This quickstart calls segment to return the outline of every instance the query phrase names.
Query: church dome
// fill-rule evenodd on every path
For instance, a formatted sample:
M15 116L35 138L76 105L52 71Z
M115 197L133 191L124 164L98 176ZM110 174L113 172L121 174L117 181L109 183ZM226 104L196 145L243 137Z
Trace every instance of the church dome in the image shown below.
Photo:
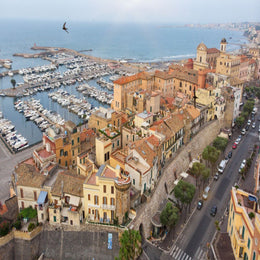
M224 37L221 41L221 43L227 43L226 39Z

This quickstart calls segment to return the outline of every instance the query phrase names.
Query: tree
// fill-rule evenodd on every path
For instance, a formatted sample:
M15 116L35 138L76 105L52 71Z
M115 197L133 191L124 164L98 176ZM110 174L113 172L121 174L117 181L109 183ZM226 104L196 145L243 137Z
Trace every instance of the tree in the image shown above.
M179 218L179 211L177 207L174 207L172 203L170 202L168 202L163 210L160 215L160 222L164 225L168 227L172 227L175 226Z
M13 86L14 89L16 84L16 83L15 79L11 79L11 83Z
M175 197L180 203L181 201L182 207L191 203L196 190L194 185L191 184L187 182L180 180L176 186L175 185L174 192Z
M138 258L138 256L140 256L142 252L141 241L141 235L139 231L129 229L129 230L124 231L120 239L120 243L119 258L115 258L117 259L124 260L133 260Z
M245 118L242 116L240 116L236 118L236 125L239 127L237 128L241 128L243 125L245 121Z
M196 163L193 163L193 165L191 169L191 174L195 176L196 180L196 186L198 186L200 190L200 181L203 180L203 182L205 182L209 176L210 172L210 170L203 164L198 162L194 162Z
M203 159L210 163L211 167L211 172L213 172L213 170L218 159L220 154L220 151L215 148L216 147L211 146L207 146L203 151L202 155Z
M226 139L228 138L218 137L213 141L213 145L216 149L221 151L224 152L226 147L228 143L228 139Z
M245 104L243 108L243 112L248 112L249 114L253 111L254 105L254 101L252 100L248 100Z

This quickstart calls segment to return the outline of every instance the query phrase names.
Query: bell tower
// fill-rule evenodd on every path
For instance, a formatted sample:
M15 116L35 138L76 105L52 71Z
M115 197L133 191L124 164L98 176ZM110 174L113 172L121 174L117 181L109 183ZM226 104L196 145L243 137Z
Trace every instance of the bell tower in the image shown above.
M220 46L220 52L226 53L224 52L226 52L226 48L227 42L225 38L224 37L221 41Z

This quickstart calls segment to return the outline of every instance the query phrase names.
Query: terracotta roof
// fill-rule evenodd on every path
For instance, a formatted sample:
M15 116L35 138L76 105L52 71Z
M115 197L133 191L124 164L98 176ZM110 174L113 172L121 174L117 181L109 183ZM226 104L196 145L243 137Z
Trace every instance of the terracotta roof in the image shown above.
M208 48L207 50L207 54L218 53L220 52L218 49L214 48Z
M189 114L190 114L193 119L194 119L200 116L200 110L196 108L193 106L186 106L186 109Z
M59 172L55 182L53 186L51 191L52 195L57 196L62 196L61 189L65 193L77 196L83 197L83 183L85 182L86 178L85 176L77 175L75 175L69 172ZM63 185L63 189L62 188Z
M127 155L127 154L122 151L124 150L116 150L116 151L112 153L110 157L113 158L118 161L122 163L125 163Z
M45 179L46 181L46 176L43 175L39 173L39 172L34 165L24 162L17 166L17 167L15 170L15 171L17 175L17 185L33 187L39 188L43 186Z
M131 76L122 77L112 82L115 84L117 84L121 85L129 83L138 79L139 79L140 74L136 74Z
M184 127L184 122L175 116L174 116L170 117L171 118L165 120L165 122L166 122L169 127L170 125L170 127L174 133L176 133Z
M108 167L106 167L102 174L103 177L112 178L116 178L117 177L115 171Z
M54 154L52 152L48 152L44 147L43 149L36 151L39 155L39 156L43 158L47 158L51 156L52 155Z
M133 143L133 149L135 149L138 153L149 165L151 168L153 165L153 161L156 155L155 153L149 146L146 142L148 142L144 139L140 140L137 140L139 141Z
M94 133L93 129L88 129L84 128L80 134L80 140L81 142L86 140L86 138L93 137L95 136L95 131Z
M160 143L159 137L158 139L156 136L152 135L147 138L147 142L148 142L154 146L158 147Z
M249 62L249 64L253 64L257 62L254 60L254 59L250 59Z
M93 173L87 181L86 184L92 185L96 185L96 173Z

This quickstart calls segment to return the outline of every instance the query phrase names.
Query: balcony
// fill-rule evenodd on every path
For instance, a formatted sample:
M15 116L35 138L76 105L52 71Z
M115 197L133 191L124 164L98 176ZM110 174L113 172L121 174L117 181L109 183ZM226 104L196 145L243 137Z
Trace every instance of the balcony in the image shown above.
M107 210L115 210L115 206L114 205L102 204L101 208Z
M95 204L88 204L88 208L100 208L100 206Z
M239 229L238 231L235 227L234 231L235 229L235 236L238 246L242 247L246 247L246 245L245 240L241 237L243 236L239 234Z

